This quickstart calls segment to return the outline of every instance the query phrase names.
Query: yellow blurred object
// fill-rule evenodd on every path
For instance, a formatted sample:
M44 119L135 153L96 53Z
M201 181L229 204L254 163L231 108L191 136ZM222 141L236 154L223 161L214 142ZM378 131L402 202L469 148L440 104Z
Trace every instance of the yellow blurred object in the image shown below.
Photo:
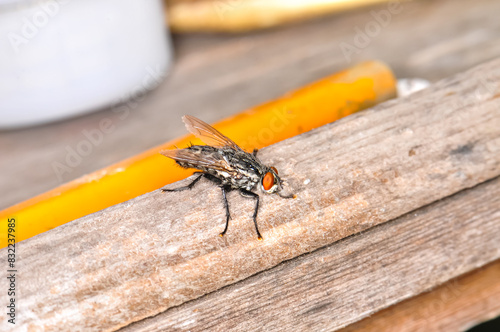
M315 17L368 5L372 5L383 2L387 2L389 0L199 0L195 1L187 0L165 0L167 20L172 30L176 32L239 32L276 26L287 23L304 20Z
M329 123L338 119L396 96L396 81L391 71L385 64L371 60L318 81L278 99L245 111L217 123L213 126L232 139L243 148L250 151L254 148L261 148ZM160 150L185 147L191 142L200 142L191 135L173 140L106 168L80 178L4 210L0 212L0 220L5 222L9 218L16 218L16 243L83 216L133 198L189 176L192 172L180 168L170 159L159 154ZM0 234L2 248L7 246L7 227L1 227Z

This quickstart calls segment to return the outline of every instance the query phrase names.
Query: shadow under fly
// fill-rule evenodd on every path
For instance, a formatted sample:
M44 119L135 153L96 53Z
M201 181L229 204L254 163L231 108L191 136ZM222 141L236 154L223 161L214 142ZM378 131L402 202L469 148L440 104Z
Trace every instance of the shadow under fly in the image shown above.
M259 195L251 190L257 187L265 193L270 194L274 193L283 198L295 198L295 195L281 195L282 181L278 175L276 168L264 165L257 157L257 148L251 153L246 152L230 139L206 123L192 116L186 115L182 119L189 131L208 145L194 145L184 149L166 150L159 152L165 156L175 160L177 164L184 168L190 168L197 169L199 174L191 183L186 186L174 189L160 189L164 192L172 192L192 189L201 178L206 178L221 188L226 215L225 229L220 234L221 238L227 232L229 222L231 218L226 193L232 190L238 190L242 196L256 200L253 219L258 239L262 240L257 223L257 217L259 205Z

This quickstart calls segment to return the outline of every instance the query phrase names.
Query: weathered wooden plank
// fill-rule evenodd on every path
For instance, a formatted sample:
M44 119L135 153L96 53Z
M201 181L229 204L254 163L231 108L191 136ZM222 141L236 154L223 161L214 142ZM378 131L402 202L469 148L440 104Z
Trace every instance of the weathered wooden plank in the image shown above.
M353 324L342 330L342 332L386 331L390 332L421 331L465 331L478 324L487 320L492 319L500 315L500 261L497 261L477 270L449 281L430 292L420 295L381 311L372 316Z
M224 213L220 200L220 190L207 183L202 183L194 191L166 194L156 191L80 219L20 243L18 269L23 272L24 283L20 291L24 306L19 318L30 326L42 326L47 329L76 329L80 328L113 329L147 317L275 266L281 262L316 249L358 232L395 218L420 207L500 175L500 91L497 84L500 80L500 60L495 60L467 72L445 80L424 91L399 100L390 102L261 150L260 159L276 166L289 184L285 190L293 190L299 197L293 201L274 196L263 196L259 219L263 242L257 241L250 217L253 204L234 193L229 196L233 218L228 234L224 239L217 237L223 226Z
M216 292L174 308L154 317L131 325L123 331L203 331L207 330L232 331L331 331L372 314L385 307L430 289L452 278L500 257L500 177L410 213L402 217L285 263ZM445 286L441 297L421 295L428 298L422 307L417 305L405 306L402 315L385 315L371 324L361 321L348 331L392 331L416 331L418 327L427 327L421 331L456 331L464 329L438 329L449 324L450 312L462 306L485 312L488 306L482 306L468 296L481 287L468 287L468 281ZM498 281L495 287L483 286L482 298L494 299L500 290ZM488 273L488 277L499 279L499 266ZM490 307L500 309L497 295L495 304L491 302ZM462 317L453 326L458 325L468 317ZM398 313L399 305L389 308Z
M346 43L353 45L359 30L363 31L367 24L376 22L371 12L387 10L386 4L332 16L322 19L262 32L231 36L211 35L193 35L175 36L174 41L176 60L166 81L155 91L102 111L70 120L33 128L0 132L0 182L3 194L0 198L0 209L19 202L53 188L63 183L102 168L181 135L186 132L180 122L172 121L186 114L194 115L210 123L267 101L364 60L381 59L393 69L397 77L420 77L434 81L447 77L499 56L500 52L500 21L497 14L500 10L500 2L496 0L442 0L438 1L405 1L401 13L390 16L390 23L362 45L348 62L339 45ZM54 163L67 164L68 150L74 149L87 138L83 133L100 129L99 123L104 119L110 119L114 131L103 134L103 140L76 164L72 162L70 172L56 173L53 167ZM145 68L144 77L150 74Z

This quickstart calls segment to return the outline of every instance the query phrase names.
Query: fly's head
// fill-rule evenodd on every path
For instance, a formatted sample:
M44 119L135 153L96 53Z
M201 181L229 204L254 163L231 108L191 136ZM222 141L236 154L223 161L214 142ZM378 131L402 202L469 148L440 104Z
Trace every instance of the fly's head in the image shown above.
M266 169L264 175L261 179L260 184L261 190L269 194L274 193L281 189L281 181L278 175L278 172L276 168L272 167Z
M265 170L264 176L262 176L260 183L260 187L263 192L270 194L275 193L284 198L294 198L296 195L285 196L280 193L282 186L282 181L278 175L278 170L274 167L270 167Z

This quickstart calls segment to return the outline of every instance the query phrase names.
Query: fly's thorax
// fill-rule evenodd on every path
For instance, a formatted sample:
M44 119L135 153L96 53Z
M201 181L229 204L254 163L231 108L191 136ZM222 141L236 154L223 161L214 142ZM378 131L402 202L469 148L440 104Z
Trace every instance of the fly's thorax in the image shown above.
M258 186L261 191L268 194L277 193L281 188L281 180L275 167L269 167L261 162L255 155L242 151L229 150L227 156L231 164L235 166L243 177L244 181L247 181L245 189L250 190L256 186Z
M238 151L233 149L223 148L222 151L223 157L234 171L234 173L231 179L231 184L233 188L242 188L247 190L251 190L260 182L262 171L262 165L254 157L254 156L244 151Z
M216 147L205 145L195 145L187 148L190 152L197 160L193 162L176 161L181 166L187 168L195 168L213 176L221 180L221 185L227 185L235 189L242 189L251 190L260 182L262 171L262 165L250 154L240 150L236 150L229 147Z

